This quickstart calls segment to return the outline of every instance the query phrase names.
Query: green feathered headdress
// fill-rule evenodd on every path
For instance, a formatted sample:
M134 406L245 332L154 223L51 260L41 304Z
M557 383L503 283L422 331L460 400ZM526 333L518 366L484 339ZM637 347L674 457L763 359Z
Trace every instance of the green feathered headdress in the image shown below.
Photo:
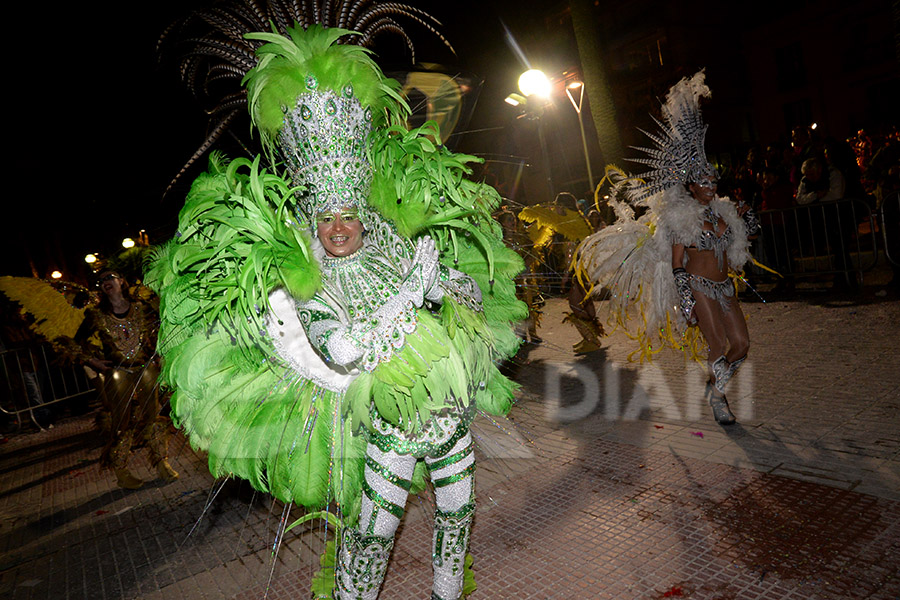
M353 33L342 29L327 29L314 25L305 30L298 26L287 30L289 37L274 33L248 34L248 38L267 42L257 50L258 65L245 76L252 121L260 131L263 143L273 164L277 151L295 185L304 187L304 192L297 194L298 215L311 224L319 212L334 212L347 207L356 207L365 226L370 229L376 224L368 217L367 204L373 172L370 155L372 128L389 129L404 122L410 111L398 92L399 84L385 77L363 47L336 43L340 37Z
M399 92L400 83L386 77L370 56L370 51L360 46L335 43L343 36L360 34L343 29L313 25L306 29L296 26L287 30L288 37L275 33L252 33L245 35L248 39L268 42L257 50L258 64L248 72L243 81L247 88L249 108L253 124L260 132L264 144L270 152L276 148L278 135L284 125L285 113L296 108L298 96L315 91L329 90L337 93L352 84L353 94L363 107L371 111L374 127L402 125L411 111Z

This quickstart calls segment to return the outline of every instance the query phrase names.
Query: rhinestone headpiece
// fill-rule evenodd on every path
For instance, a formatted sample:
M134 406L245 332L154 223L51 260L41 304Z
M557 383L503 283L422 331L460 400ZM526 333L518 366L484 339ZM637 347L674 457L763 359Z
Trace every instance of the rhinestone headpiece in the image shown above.
M298 208L309 223L314 225L316 214L326 211L332 212L349 206L365 211L373 170L367 158L367 142L372 126L372 116L369 108L363 108L359 100L354 96L352 86L346 85L339 93L331 90L318 90L315 78L309 75L306 84L310 91L298 96L294 108L285 112L284 125L279 134L279 146L294 184L304 186L307 190L298 194Z
M705 137L708 126L704 124L699 105L699 98L711 96L710 88L704 84L705 74L702 69L691 78L684 78L669 90L662 112L664 122L653 117L660 129L658 136L642 130L655 144L657 148L632 147L646 153L649 157L633 158L629 160L650 166L652 170L639 176L647 182L637 188L634 199L640 200L676 185L685 185L696 182L708 176L717 177L717 169L708 161L705 151Z

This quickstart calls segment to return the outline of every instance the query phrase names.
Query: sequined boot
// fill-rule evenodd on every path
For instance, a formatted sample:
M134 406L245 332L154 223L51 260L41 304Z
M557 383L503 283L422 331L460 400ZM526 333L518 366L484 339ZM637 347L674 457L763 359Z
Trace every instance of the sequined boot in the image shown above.
M736 420L728 405L727 398L716 389L709 381L706 386L706 394L709 404L712 408L715 420L722 425L730 425L735 424Z
M445 513L436 509L433 539L433 562L434 576L432 600L457 600L461 598L464 580L464 566L471 524L476 505L472 502L455 512Z
M363 536L352 527L344 527L341 543L337 558L334 596L336 600L375 600L378 596L381 585L384 579L394 540L378 536Z
M174 470L168 462L167 459L164 459L158 462L156 466L158 477L164 481L169 482L176 481L179 477L179 473Z
M122 467L120 468L115 468L114 470L117 480L118 486L125 489L139 489L144 484L143 480L134 477L127 468Z
M128 462L130 458L133 439L133 435L131 431L124 431L119 434L118 438L112 444L108 451L108 463L113 469L116 476L118 486L127 489L138 489L144 484L143 480L137 478L132 475L127 467Z
M143 435L149 449L151 464L154 465L157 471L158 478L166 482L174 481L179 478L179 474L172 468L167 459L168 443L168 432L167 421L156 420L148 425L144 430Z
M601 339L604 334L603 327L596 318L585 319L569 312L564 319L564 322L568 322L574 325L583 338L573 346L573 350L579 354L584 354L598 350L602 347L602 341Z
M729 363L724 355L713 361L709 366L711 381L707 383L706 392L706 397L713 411L716 421L722 425L729 425L734 424L736 420L729 407L724 391L727 384L742 364L746 356Z
M710 373L713 384L717 391L724 395L726 386L745 360L746 356L740 358L730 363L723 354L710 364Z

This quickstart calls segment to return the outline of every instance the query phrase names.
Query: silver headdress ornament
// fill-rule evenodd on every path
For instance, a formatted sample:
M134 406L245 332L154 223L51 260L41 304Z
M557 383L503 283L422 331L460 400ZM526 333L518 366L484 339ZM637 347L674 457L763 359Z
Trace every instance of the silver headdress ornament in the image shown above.
M246 91L241 83L245 75L259 63L256 54L263 40L245 37L246 33L275 31L284 35L295 25L307 29L315 25L347 30L356 34L345 36L340 43L371 47L376 39L384 35L399 36L406 44L415 63L414 45L402 24L409 23L426 30L435 36L452 51L452 47L438 30L439 22L427 12L402 2L390 0L325 0L314 2L285 2L281 0L222 0L203 10L193 11L167 28L158 41L157 50L160 61L173 64L187 88L199 101L210 120L207 137L169 184L166 194L194 164L229 130L234 136L244 129L235 123L247 111L248 103Z
M703 122L699 104L699 97L710 97L711 91L704 82L706 73L702 70L690 78L684 78L670 89L662 109L663 122L653 117L660 129L658 136L642 130L655 144L657 148L632 147L646 153L648 157L627 159L650 166L652 170L640 175L647 182L637 187L634 193L634 200L640 200L676 185L686 185L700 180L707 176L718 177L716 169L708 160L705 151L705 138L707 127Z
M365 209L374 170L367 159L367 139L372 127L372 110L363 107L354 95L352 86L348 84L338 93L331 90L317 90L318 84L311 75L306 79L310 92L298 96L294 109L287 112L278 139L280 150L294 184L306 189L297 204L310 224L314 224L316 215L322 212L335 212L345 208Z

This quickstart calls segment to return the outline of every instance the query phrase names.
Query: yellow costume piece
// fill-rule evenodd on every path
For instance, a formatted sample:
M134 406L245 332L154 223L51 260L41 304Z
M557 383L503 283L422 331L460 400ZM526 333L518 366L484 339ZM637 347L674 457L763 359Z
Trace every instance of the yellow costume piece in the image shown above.
M75 308L66 300L65 296L48 283L40 279L8 276L1 276L0 281L0 291L12 300L21 305L24 311L34 316L35 322L32 328L47 340L52 340L60 336L73 337L84 319L84 309Z
M590 225L580 212L563 207L559 207L552 205L543 204L523 208L519 213L518 218L527 223L532 223L536 226L529 229L529 235L536 248L544 248L552 238L553 234L558 233L568 240L574 242L579 242L593 232ZM559 210L563 210L563 214L558 214Z

